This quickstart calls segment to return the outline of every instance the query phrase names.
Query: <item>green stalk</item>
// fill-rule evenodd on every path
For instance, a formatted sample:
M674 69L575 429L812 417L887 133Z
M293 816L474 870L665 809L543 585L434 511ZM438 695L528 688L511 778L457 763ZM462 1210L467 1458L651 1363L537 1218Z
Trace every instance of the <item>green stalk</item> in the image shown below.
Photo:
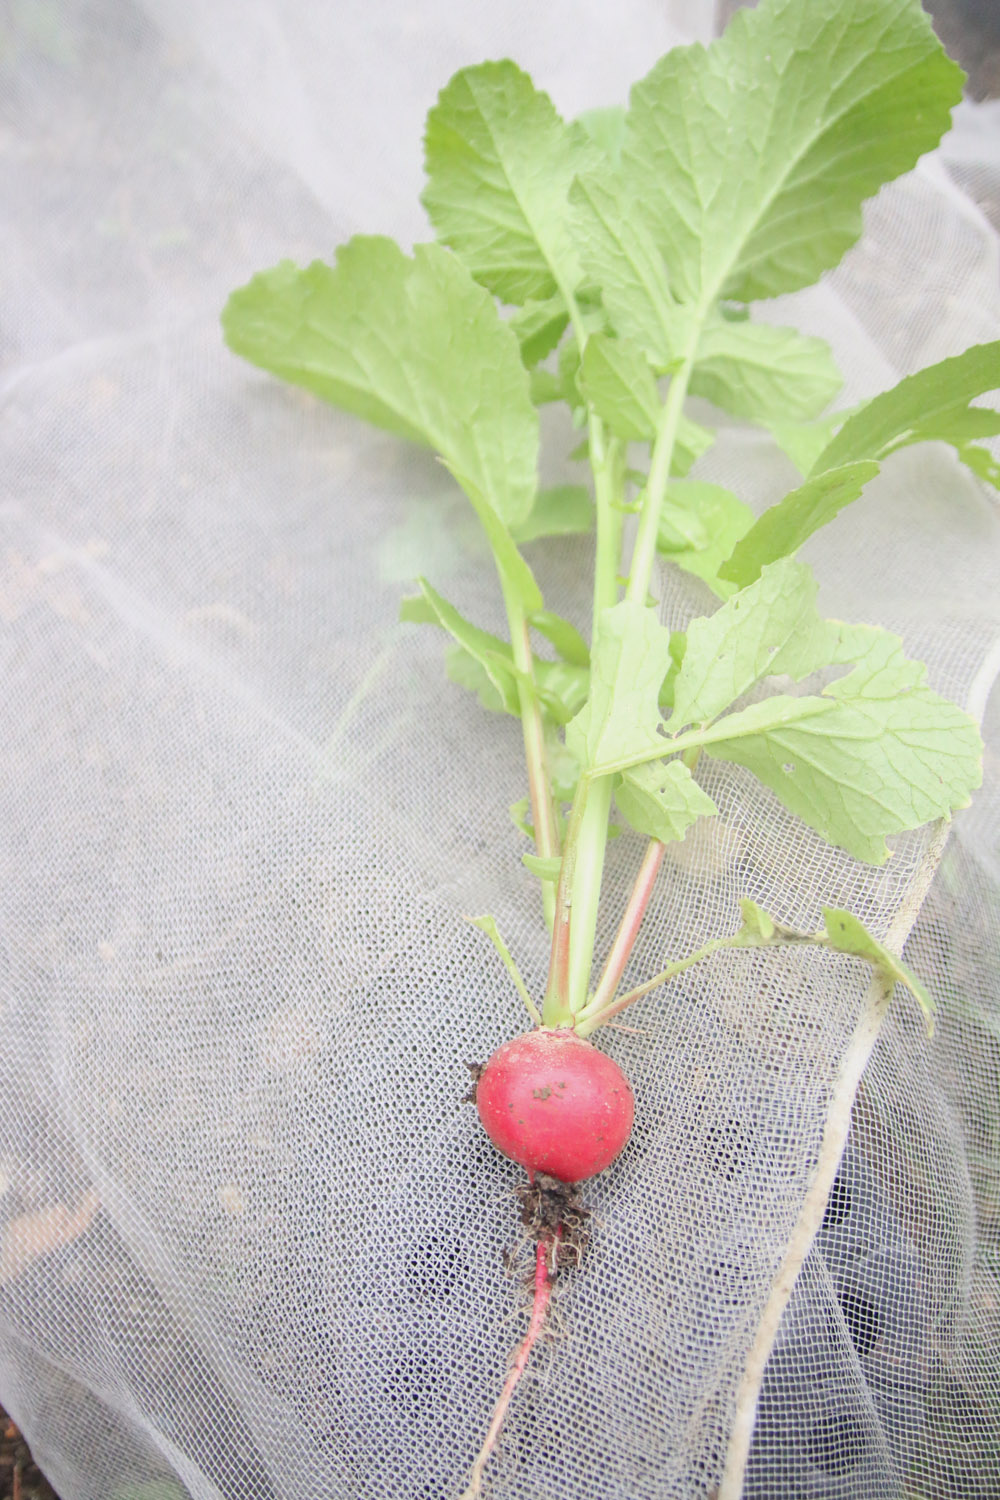
M694 344L681 367L671 381L653 449L649 475L640 510L638 530L630 569L626 598L644 605L649 592L656 555L656 547L660 516L664 497L669 481L677 433L694 361Z
M556 910L553 928L548 980L543 1007L543 1023L551 1028L572 1023L572 1010L569 1003L569 961L571 926L571 899L579 841L580 826L586 814L589 785L586 778L582 776L572 806L562 860L556 899Z
M585 999L596 930L597 901L610 806L610 779L590 790L581 779L571 813L558 889L543 881L546 920L552 932L550 968L543 1012L545 1025L566 1024ZM603 422L592 412L588 422L591 464L595 479L596 539L594 590L594 623L601 609L617 602L617 576L621 544L621 496L624 468L622 446L616 439L607 444ZM531 790L534 766L536 778L545 765L540 716L536 728L529 725L522 697L521 710L533 811L536 792ZM582 356L588 335L572 289L563 283L557 267L552 268L569 313L572 330ZM583 896L584 925L590 926L589 946L573 936L582 924L570 918L574 905ZM548 770L544 771L545 803L553 815L551 854L559 853ZM597 892L589 891L596 871ZM539 854L548 852L536 838ZM515 643L515 663L519 665Z
M623 995L610 1004L601 1004L597 997L581 1011L576 1020L576 1029L579 1035L587 1036L633 1002L722 949L728 948L766 945L758 943L749 944L738 935L713 940L686 957L668 965L650 980Z
M622 444L616 438L606 442L603 422L591 412L588 424L590 456L595 482L596 535L593 605L593 626L595 630L601 611L618 603L618 575L621 559L623 516L621 506L624 484L624 454Z
M517 672L517 687L524 746L530 804L537 852L542 858L553 858L559 855L559 837L548 767L542 719L534 683L533 660L528 622L521 604L504 589L504 597L511 634L512 655ZM556 894L551 881L542 881L543 910L548 928L552 928L556 906Z
M494 918L489 913L481 916L468 918L471 924L487 935L493 944L536 1026L542 1024L542 1018L526 986L514 959L501 936Z
M566 1003L574 1018L585 1013L593 958L613 784L612 775L581 778L577 798L586 784L586 812L567 836L567 854L571 836L576 836L570 889ZM640 512L639 523L626 597L644 603L649 591L656 555L656 542L660 512L669 479L678 427L693 363L693 353L689 355L671 383L653 450L649 477ZM610 602L616 602L617 589ZM595 605L598 596L595 584Z
M590 780L585 812L580 822L570 903L571 914L568 963L568 1002L570 1011L575 1017L586 1005L596 937L596 930L614 778L605 776ZM581 787L586 784L586 778L581 778Z
M519 602L509 596L504 587L504 598L510 627L513 658L518 671L518 700L523 733L529 794L537 853L542 857L553 858L560 855L560 842L540 709L535 688L529 625ZM564 881L561 877L557 890L549 880L542 881L543 910L547 926L553 934L552 954L545 1006L547 1011L555 1006L561 1010L565 1000L565 965L557 962L557 954L563 952L568 934L568 914L562 909L560 895ZM571 288L563 283L558 267L552 266L556 283L566 303L574 335L582 355L587 336L580 310ZM599 550L602 536L607 551L609 526L601 523L602 509L613 519L614 513L610 505L603 505L600 493L597 501ZM603 458L604 450L603 425L594 417L591 426L591 441L597 443ZM595 486L600 492L600 482L595 469Z
M567 845L574 838L573 857L568 870L570 900L566 916L568 945L559 997L560 1009L569 1020L586 1002L596 934L596 925L613 781L606 776L578 789L581 813L567 834ZM591 462L595 481L596 539L593 609L594 632L602 610L617 603L622 530L622 498L624 459L621 444L616 440L606 443L603 423L592 413L589 420Z

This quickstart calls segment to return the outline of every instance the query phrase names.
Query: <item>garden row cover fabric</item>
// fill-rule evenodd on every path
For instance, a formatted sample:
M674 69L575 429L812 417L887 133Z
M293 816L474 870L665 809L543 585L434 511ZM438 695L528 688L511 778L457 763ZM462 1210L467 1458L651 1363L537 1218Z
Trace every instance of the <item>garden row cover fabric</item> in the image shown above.
M502 619L487 559L466 504L434 461L244 367L222 348L217 315L229 289L282 256L310 260L359 230L426 237L418 202L422 116L458 65L513 54L567 113L616 101L670 44L712 34L712 6L649 0L315 5L303 0L38 0L6 7L0 20L0 769L0 1394L65 1500L455 1500L480 1441L525 1309L512 1190L519 1173L490 1147L466 1104L467 1066L522 1026L518 999L468 913L492 911L537 993L548 957L536 890L506 810L523 793L518 731L446 681L435 633L396 624L398 600L420 571L488 626ZM724 816L668 862L633 972L734 928L742 895L800 926L816 926L821 903L851 907L878 932L912 924L906 955L941 1007L933 1041L908 998L897 998L858 1096L847 1155L769 1364L747 1484L747 1496L943 1500L1000 1493L1000 800L997 777L1000 526L995 499L937 445L902 451L856 507L807 547L828 613L896 628L942 690L986 716L986 784L938 857L929 833L899 839L889 865L872 871L824 847L737 768L715 766L708 789ZM605 1044L635 1080L639 1125L621 1161L588 1190L595 1232L583 1267L559 1281L558 1325L517 1399L489 1477L493 1500L706 1500L718 1483L745 1351L816 1160L826 1101L867 984L852 962L797 954L723 957L646 1001ZM845 404L1000 330L998 116L966 106L945 149L870 205L865 240L821 286L773 311L831 339L846 374ZM731 424L697 472L764 506L795 478L764 434ZM586 543L573 541L541 577L551 607L582 619ZM663 574L663 619L678 625L708 602L693 581ZM625 837L613 846L605 922L610 931L638 854Z

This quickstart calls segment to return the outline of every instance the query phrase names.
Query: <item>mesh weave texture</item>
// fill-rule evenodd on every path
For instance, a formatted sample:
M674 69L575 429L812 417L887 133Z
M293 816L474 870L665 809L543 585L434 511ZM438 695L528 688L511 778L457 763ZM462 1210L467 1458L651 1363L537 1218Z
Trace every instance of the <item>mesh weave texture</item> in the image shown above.
M477 1449L522 1322L524 1261L505 1271L519 1172L492 1149L466 1105L467 1067L523 1025L503 967L464 914L492 911L535 993L543 989L548 942L507 807L524 794L519 731L444 679L439 638L396 623L400 594L422 572L486 627L502 628L492 570L469 509L435 461L241 365L222 348L217 315L229 289L282 256L310 260L359 229L426 238L418 203L422 117L456 66L513 54L567 113L617 100L671 43L712 34L712 6L648 0L316 5L304 0L9 0L0 19L0 682L0 1394L65 1500L454 1500ZM993 498L939 446L898 453L859 503L807 546L826 613L897 629L939 689L986 716L986 786L955 822L930 887L931 833L899 837L890 863L874 871L826 847L736 766L698 772L722 815L668 857L630 974L636 978L736 925L742 895L796 926L818 926L823 903L850 907L879 934L912 925L906 953L941 1007L932 1041L908 997L896 998L859 1091L847 1153L769 1364L745 1493L759 1500L949 1500L1000 1495L1000 703L989 695L1000 657L1000 516ZM638 1127L620 1162L587 1190L596 1230L583 1267L559 1280L556 1327L520 1390L489 1476L492 1500L707 1500L719 1482L743 1360L814 1170L829 1100L869 983L850 960L798 953L723 955L643 1003L602 1041L635 1082ZM766 311L831 339L854 403L902 374L1000 333L1000 123L995 106L965 106L944 150L869 206L865 239L821 286ZM730 424L696 471L763 507L795 483L795 473L761 432ZM589 546L570 540L558 558L531 554L551 609L585 623ZM642 850L625 836L611 850L600 940L610 939ZM663 573L663 618L674 626L710 605L699 584Z

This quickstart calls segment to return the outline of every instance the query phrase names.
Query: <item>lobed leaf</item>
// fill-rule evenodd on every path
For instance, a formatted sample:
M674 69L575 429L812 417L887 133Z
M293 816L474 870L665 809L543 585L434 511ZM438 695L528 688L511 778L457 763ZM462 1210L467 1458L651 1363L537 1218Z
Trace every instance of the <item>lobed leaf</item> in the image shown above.
M445 654L445 667L448 680L474 693L481 707L489 712L517 714L517 708L509 706L509 701L498 690L480 661L459 645L451 644Z
M1000 342L977 346L908 377L846 417L836 436L829 436L818 453L810 450L828 424L819 424L814 434L799 428L784 431L811 476L777 505L766 511L737 545L720 576L742 585L753 580L766 563L795 552L805 540L860 495L865 485L879 470L879 461L901 446L932 440L948 442L979 476L1000 487L1000 468L989 453L972 442L972 438L1000 434L1000 412L969 404L977 397L1000 387ZM774 429L780 442L783 430L780 424Z
M661 754L665 745L659 733L659 692L672 663L670 631L660 624L652 610L629 600L601 611L591 654L590 694L586 704L566 728L566 746L584 769L612 761L649 758L650 750L659 747Z
M765 425L770 419L803 420L817 416L841 389L842 380L826 341L790 329L761 323L725 321L722 317L709 323L701 335L689 388L692 394L702 396L724 410Z
M888 856L885 835L922 826L966 805L981 779L982 740L970 716L926 686L924 665L905 659L899 639L879 630L853 627L854 649L863 635L867 637L867 652L848 675L826 687L821 700L799 700L817 708L778 725L760 724L755 731L705 745L707 754L745 766L774 791L782 803L828 841L869 863L882 864ZM723 733L728 722L723 718L713 729ZM763 712L773 699L754 706Z
M978 444L969 443L956 447L959 459L979 478L1000 491L1000 465L989 451Z
M726 599L737 591L738 585L719 574L739 540L754 524L754 513L748 505L722 486L694 480L673 480L668 487L661 510L657 544L660 553L685 571L702 579L719 598Z
M661 761L641 765L624 773L615 791L615 801L624 818L636 832L665 843L680 840L689 826L702 816L713 816L719 811L713 801L694 780L690 772L680 760Z
M879 463L872 461L862 461L841 466L819 474L792 491L778 504L767 509L736 543L729 557L719 568L720 577L741 587L756 580L765 566L783 557L793 555L811 535L834 518L845 506L859 497L864 487L879 471Z
M880 459L903 445L936 439L954 444L961 455L971 438L1000 432L1000 416L987 408L974 408L969 404L978 397L1000 389L1000 341L978 345L905 378L894 387L869 401L846 420L814 462L814 474L860 459Z
M938 143L961 96L962 70L945 55L918 0L842 0L836 4L802 4L800 0L765 0L757 9L740 11L716 44L672 49L632 91L622 165L633 200L641 205L655 245L670 268L674 297L706 307L721 296L745 302L806 287L836 263L861 234L861 204Z
M418 579L420 595L404 599L400 607L400 619L409 623L436 623L448 633L487 680L496 696L496 706L508 713L518 715L519 707L513 663L510 647L500 638L468 621L424 579ZM455 658L452 664L459 676L452 678L481 692L480 674L471 675L461 658ZM494 707L492 699L484 706Z
M712 615L695 619L688 628L686 652L674 686L674 711L668 726L675 731L687 724L711 721L767 675L786 674L797 679L832 661L832 626L820 618L815 607L817 585L810 568L786 559L764 569L759 580L732 597Z
M565 725L580 711L587 699L589 688L589 669L578 662L571 662L564 659L552 661L534 657L533 667L537 695L541 706L552 722L560 726Z
M769 944L774 937L778 926L772 917L758 904L747 898L740 898L740 905L743 922L738 936L749 946Z
M626 441L650 441L655 437L661 410L655 378L643 350L626 338L613 339L597 332L588 339L583 356L579 380L580 387L597 414L614 435Z
M617 335L632 339L647 354L657 369L668 369L681 347L690 323L685 314L679 312L670 292L664 260L638 213L611 174L582 173L569 192L572 231L586 272L601 289L602 302Z
M572 623L550 611L538 611L529 616L529 625L548 640L563 660L577 666L589 668L590 660L589 648L580 633Z
M902 983L916 999L924 1014L929 1035L933 1033L934 1003L928 990L901 959L872 936L856 916L844 909L824 907L823 913L826 932L831 948L862 957L893 983Z
M519 716L521 709L517 690L518 672L510 643L467 620L424 579L417 580L422 593L402 600L399 619L409 623L435 623L445 630L455 643L447 658L449 679L475 692L484 708ZM542 620L570 653L570 658L551 662L534 657L533 667L537 694L544 711L557 723L564 724L578 712L587 697L589 671L579 651L587 648L568 623L543 612Z
M515 525L530 513L535 492L539 425L514 333L502 323L492 300L452 255L434 245L418 246L411 260L390 239L357 236L339 249L334 267L318 261L303 269L287 261L258 275L230 296L221 319L231 349L251 362L379 426L437 450L478 506L486 505L501 523Z
M428 116L425 137L426 184L422 199L438 238L455 250L475 278L504 301L521 305L529 300L548 300L562 287L574 290L582 275L569 223L568 192L576 174L601 164L602 153L582 128L566 125L550 100L515 63L505 60L463 68L448 82Z

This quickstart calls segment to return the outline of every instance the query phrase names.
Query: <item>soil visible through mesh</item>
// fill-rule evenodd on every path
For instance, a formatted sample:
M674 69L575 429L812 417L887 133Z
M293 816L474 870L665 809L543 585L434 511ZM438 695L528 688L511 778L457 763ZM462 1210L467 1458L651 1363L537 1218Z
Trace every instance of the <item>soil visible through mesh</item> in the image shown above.
M34 1463L28 1448L19 1430L4 1410L0 1406L0 1500L58 1500L56 1493Z

